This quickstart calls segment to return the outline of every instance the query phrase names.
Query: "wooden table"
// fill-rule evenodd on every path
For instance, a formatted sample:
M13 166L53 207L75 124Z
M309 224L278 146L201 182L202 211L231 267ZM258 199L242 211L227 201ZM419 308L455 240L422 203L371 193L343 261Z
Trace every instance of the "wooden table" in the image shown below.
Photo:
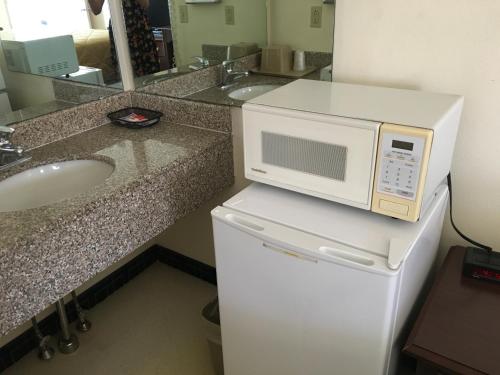
M419 362L444 374L500 374L500 284L493 283L466 278L461 275L463 257L466 249L458 246L451 248L439 272L435 282L414 326L403 351L416 358Z

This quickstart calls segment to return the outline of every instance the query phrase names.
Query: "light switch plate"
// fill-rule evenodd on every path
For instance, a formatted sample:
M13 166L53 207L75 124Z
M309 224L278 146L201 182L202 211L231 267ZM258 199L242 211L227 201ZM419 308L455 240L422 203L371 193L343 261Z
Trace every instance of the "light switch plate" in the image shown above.
M310 23L310 27L313 28L321 28L322 26L322 6L312 6L311 8Z
M189 22L188 9L187 5L180 5L179 8L179 13L180 23L187 23Z
M230 5L231 6L225 6L225 24L228 25L235 25L235 13L234 6Z

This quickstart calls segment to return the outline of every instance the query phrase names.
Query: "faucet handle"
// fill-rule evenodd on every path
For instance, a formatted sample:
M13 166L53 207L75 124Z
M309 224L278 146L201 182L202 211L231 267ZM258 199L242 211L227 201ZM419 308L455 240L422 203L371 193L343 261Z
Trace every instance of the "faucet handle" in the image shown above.
M12 135L15 131L15 129L10 127L0 125L0 143L7 143L9 142Z
M11 134L15 132L15 129L7 126L4 126L0 125L0 133L7 134Z
M233 69L236 62L236 60L226 60L222 62L222 66L227 69Z
M204 67L208 67L210 63L208 58L201 56L193 56L192 58L196 60Z

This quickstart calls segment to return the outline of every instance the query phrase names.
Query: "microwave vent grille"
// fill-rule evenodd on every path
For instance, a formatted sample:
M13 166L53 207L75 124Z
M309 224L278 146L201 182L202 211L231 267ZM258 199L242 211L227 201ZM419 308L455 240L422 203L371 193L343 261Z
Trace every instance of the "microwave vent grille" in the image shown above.
M310 140L306 139L267 132L262 132L262 161L267 164L315 175L337 180L344 181L345 177L347 157L347 147L339 145Z

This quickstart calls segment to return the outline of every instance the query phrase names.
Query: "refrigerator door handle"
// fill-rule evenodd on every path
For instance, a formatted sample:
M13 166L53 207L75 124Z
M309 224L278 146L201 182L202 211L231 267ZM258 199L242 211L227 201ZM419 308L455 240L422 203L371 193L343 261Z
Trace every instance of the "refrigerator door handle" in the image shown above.
M260 232L265 230L266 229L262 226L252 222L246 219L233 214L227 214L225 217L227 220L239 226L242 226L252 230Z
M370 258L354 254L341 250L326 246L323 246L318 249L321 253L331 258L335 258L344 260L350 262L356 263L365 266L373 266L375 262Z
M281 253L285 255L291 256L301 260L310 261L308 262L318 263L318 259L313 257L298 253L292 250L277 246L269 243L263 242L262 246L265 248Z
M223 207L218 207L212 211L212 217L223 222L258 239L262 247L277 252L294 257L298 259L315 263L328 262L352 267L365 269L374 267L376 263L376 259L360 254L356 254L352 251L336 248L332 240L332 245L328 246L323 240L312 235L308 235L296 229L290 228L271 222L266 222L265 220L235 212L230 209ZM385 256L384 263L384 267L387 267L386 263L387 259ZM379 263L383 257L379 257Z

